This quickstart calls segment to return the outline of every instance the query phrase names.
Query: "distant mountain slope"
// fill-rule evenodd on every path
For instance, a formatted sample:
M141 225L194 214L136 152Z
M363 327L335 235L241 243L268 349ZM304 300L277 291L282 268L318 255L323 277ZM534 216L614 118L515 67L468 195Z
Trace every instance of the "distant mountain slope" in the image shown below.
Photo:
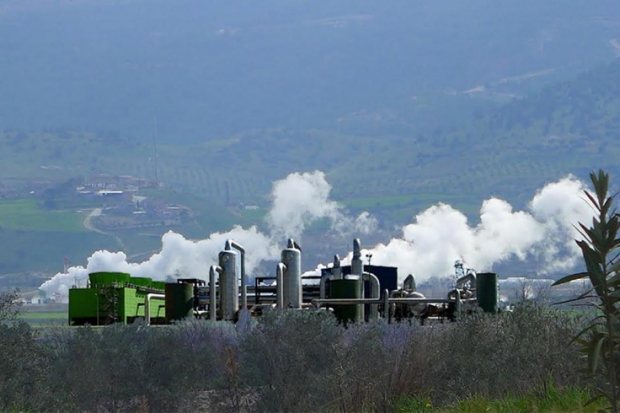
M374 113L390 106L398 112L416 95L448 91L459 92L484 87L487 92L518 96L543 84L570 76L620 52L613 41L620 38L620 10L615 0L585 1L539 0L450 0L438 2L400 0L381 2L370 0L349 0L333 2L270 0L243 3L219 1L159 0L72 1L64 0L6 0L0 3L0 131L12 128L28 130L49 128L71 130L114 131L133 139L148 141L153 137L153 122L156 117L162 143L196 143L257 129L289 128L299 130L313 128L330 129L338 127L348 133L361 129L351 119L360 113ZM423 124L402 127L399 132L418 133Z
M323 170L334 187L334 195L341 200L354 200L351 205L369 205L396 217L413 214L419 208L447 199L474 206L490 195L497 195L521 205L529 199L533 191L545 183L571 173L584 178L589 170L603 167L614 173L620 173L617 161L620 157L619 121L620 117L619 60L585 73L572 81L551 86L540 92L497 109L479 112L477 118L464 121L453 128L435 128L427 133L407 134L348 134L337 130L260 129L196 145L160 144L158 148L158 170L160 179L181 189L204 197L219 205L225 205L227 185L232 201L266 204L272 182L294 171ZM139 144L119 134L36 134L10 133L0 139L0 159L4 165L0 178L63 177L100 172L154 177L154 148L152 144Z

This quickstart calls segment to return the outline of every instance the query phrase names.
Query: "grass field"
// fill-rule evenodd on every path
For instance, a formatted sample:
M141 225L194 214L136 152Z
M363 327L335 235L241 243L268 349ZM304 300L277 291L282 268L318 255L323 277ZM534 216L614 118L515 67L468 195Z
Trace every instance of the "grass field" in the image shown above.
M60 319L67 320L68 312L32 312L28 311L23 313L20 317L25 320L56 320Z
M585 407L591 397L589 393L582 389L557 389L551 384L544 394L535 394L516 397L508 397L498 400L490 400L484 397L475 396L451 405L445 408L434 408L429 400L416 398L405 398L395 407L395 412L402 413L529 413L592 413L601 411L607 406L602 399Z
M46 210L40 207L36 199L19 199L0 202L0 227L7 229L47 231L78 232L86 232L87 230L83 225L84 213L80 213L70 210Z

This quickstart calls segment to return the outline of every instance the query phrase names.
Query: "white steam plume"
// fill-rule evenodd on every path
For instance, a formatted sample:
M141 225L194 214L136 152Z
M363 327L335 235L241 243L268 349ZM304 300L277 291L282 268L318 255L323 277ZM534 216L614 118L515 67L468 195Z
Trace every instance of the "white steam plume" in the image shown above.
M244 229L236 225L231 231L211 234L208 239L197 241L192 241L185 238L180 234L170 231L163 235L161 252L154 254L147 260L141 263L128 263L126 254L122 252L97 251L88 258L86 267L79 266L70 268L66 274L60 273L44 283L40 288L48 294L58 293L62 296L66 296L68 289L77 282L84 285L89 273L103 271L125 272L137 277L147 277L157 280L165 280L167 276L181 276L189 278L196 278L207 279L209 267L217 262L218 253L222 250L227 239L234 239L246 248L246 271L251 272L262 260L272 260L277 258L279 254L279 248L270 238L258 231L256 227Z
M317 219L328 218L334 228L345 228L363 233L372 230L376 224L376 220L366 212L355 219L346 216L337 203L329 199L331 187L327 182L323 173L318 171L310 173L293 173L286 178L274 183L272 195L273 205L267 219L273 234L262 234L255 226L247 229L237 226L227 232L211 234L208 239L197 241L187 240L181 235L171 231L162 236L162 250L142 263L129 263L125 254L121 252L97 251L88 260L86 267L79 266L70 268L66 273L59 273L39 288L49 295L57 294L66 298L68 289L77 283L83 285L89 273L98 271L125 272L137 277L147 277L162 281L168 276L180 275L184 277L207 279L209 266L217 262L217 253L222 250L227 239L234 239L246 248L246 270L250 275L261 261L276 260L279 256L278 241L285 237L300 237L304 229Z
M306 228L313 223L322 219L329 219L332 229L342 233L368 233L376 229L377 220L365 211L354 219L345 215L342 210L342 206L328 198L332 188L325 178L325 174L320 171L316 171L301 174L297 173L290 174L287 178L274 183L271 196L273 206L268 215L267 220L273 236L279 239L286 237L299 238Z
M484 201L480 211L480 223L475 226L470 226L465 215L448 205L440 204L433 206L416 216L414 222L403 227L401 238L393 239L387 244L380 244L371 249L362 251L362 256L372 254L372 264L395 266L399 268L399 282L412 272L421 281L431 277L452 274L454 261L462 258L468 266L480 272L490 270L494 264L514 257L522 261L528 258L538 259L541 264L539 272L544 274L568 270L575 266L579 257L579 252L573 240L580 237L574 226L579 222L591 222L593 208L582 198L585 185L573 177L569 176L554 183L548 184L537 193L528 206L527 211L513 211L512 205L495 197ZM351 254L344 261L350 262Z

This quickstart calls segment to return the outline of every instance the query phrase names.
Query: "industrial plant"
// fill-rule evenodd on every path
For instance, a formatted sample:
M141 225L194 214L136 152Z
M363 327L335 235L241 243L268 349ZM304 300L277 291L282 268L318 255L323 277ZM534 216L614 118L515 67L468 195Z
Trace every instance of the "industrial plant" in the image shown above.
M289 238L287 247L283 249L273 277L250 277L245 273L245 248L233 240L228 240L218 256L218 263L210 267L208 281L194 278L180 278L173 282L164 282L117 272L100 272L90 273L87 287L69 289L69 325L105 325L115 323L131 323L141 318L147 324L167 324L187 318L199 318L235 322L243 309L258 317L266 310L272 308L300 311L308 309L320 309L333 312L336 318L344 324L382 318L388 321L418 320L422 323L436 321L455 320L459 314L477 309L492 313L498 312L498 276L494 273L477 273L472 269L466 269L457 261L454 286L441 297L426 297L416 290L416 278L410 274L398 286L398 269L394 267L363 264L360 239L353 241L353 254L350 265L342 265L339 256L334 256L333 265L322 270L320 275L302 276L301 265L302 250L296 242Z

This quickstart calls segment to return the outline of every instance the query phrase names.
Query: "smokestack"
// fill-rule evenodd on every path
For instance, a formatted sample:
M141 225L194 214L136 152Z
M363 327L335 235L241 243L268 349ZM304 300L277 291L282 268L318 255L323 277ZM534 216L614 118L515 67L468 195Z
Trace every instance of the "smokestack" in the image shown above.
M361 242L359 238L355 238L353 242L353 257L351 263L351 275L358 275L362 281L360 284L360 297L363 298L365 297L364 284L362 277L364 272L364 266L361 257ZM361 304L361 320L365 320L364 308Z
M285 267L285 271L283 275L283 294L284 300L283 304L284 308L301 308L303 299L302 295L301 272L301 251L295 247L296 243L292 239L288 239L288 247L281 252L281 262Z
M333 266L331 270L331 273L334 277L334 279L342 279L341 261L338 255L335 255L334 258Z

